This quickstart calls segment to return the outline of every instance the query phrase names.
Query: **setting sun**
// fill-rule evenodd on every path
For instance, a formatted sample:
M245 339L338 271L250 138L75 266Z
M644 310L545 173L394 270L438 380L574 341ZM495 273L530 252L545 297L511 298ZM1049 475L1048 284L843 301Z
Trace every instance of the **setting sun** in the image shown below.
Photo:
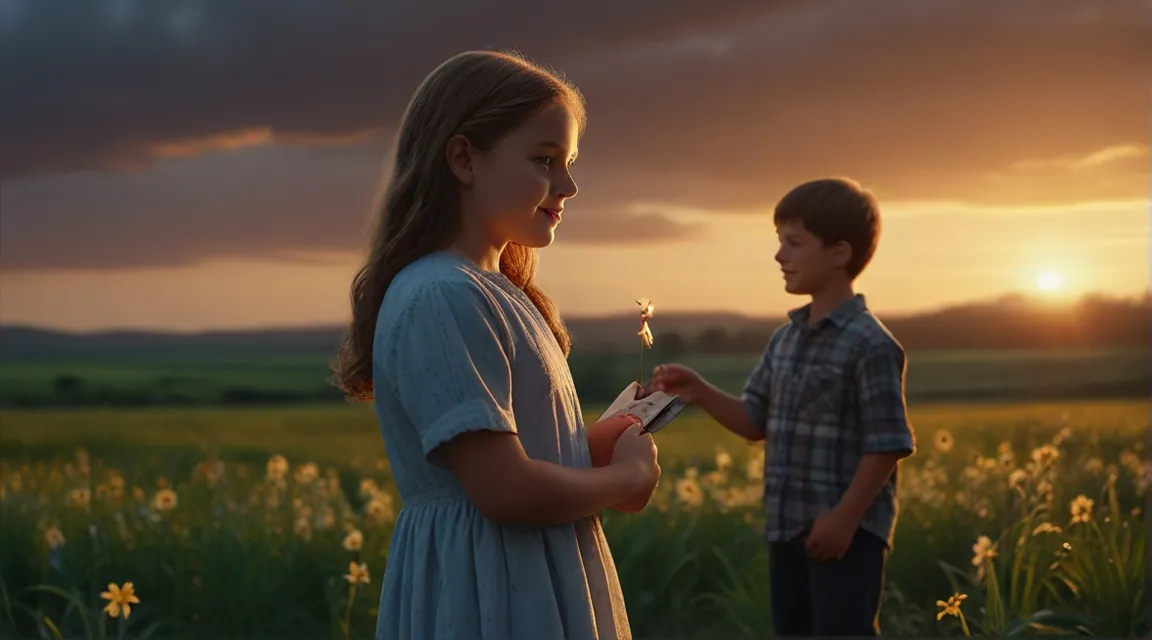
M1037 287L1042 291L1050 292L1058 290L1062 287L1063 282L1060 274L1053 271L1045 271L1038 276L1036 283Z

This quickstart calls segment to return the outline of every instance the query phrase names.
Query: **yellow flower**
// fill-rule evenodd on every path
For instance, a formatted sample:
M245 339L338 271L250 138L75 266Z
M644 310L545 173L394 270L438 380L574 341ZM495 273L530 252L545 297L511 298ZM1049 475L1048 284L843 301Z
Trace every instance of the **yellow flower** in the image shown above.
M960 616L960 608L962 601L967 598L967 594L954 593L946 602L938 600L935 604L942 609L937 613L937 620L941 620L945 615Z
M81 508L87 508L90 502L91 496L91 490L85 487L81 487L72 490L69 495L69 501L71 505Z
M392 519L395 514L393 501L391 495L384 492L380 492L374 496L365 506L365 511L372 520L378 523L384 522Z
M112 582L108 586L108 591L102 593L101 598L109 601L104 610L109 616L114 618L122 616L125 620L129 617L131 610L130 604L138 604L141 602L134 593L134 586L132 582L125 582L121 588Z
M703 493L697 481L691 477L687 477L677 480L675 487L675 491L680 501L686 506L693 508L700 507L703 502Z
M166 511L174 508L177 504L178 500L176 492L168 488L158 490L153 499L153 507L158 511Z
M357 552L361 550L363 545L363 535L361 531L355 529L348 533L348 534L343 541L343 547L348 551L353 552Z
M727 470L732 464L732 458L729 453L721 449L716 455L715 461L718 470Z
M288 463L285 457L281 455L274 455L267 462L266 472L268 480L277 480L283 478L288 470Z
M1051 445L1044 445L1037 448L1031 453L1031 459L1041 466L1054 461L1059 458L1059 450L1055 447Z
M52 526L45 530L44 535L45 540L51 549L56 549L65 544L65 537L59 528L55 526Z
M1008 478L1009 486L1015 488L1021 485L1027 479L1027 473L1021 469L1017 469L1012 471Z
M972 547L974 554L972 561L973 566L982 566L985 560L995 558L997 554L993 543L988 536L978 536L977 542Z
M316 480L319 476L319 470L316 464L311 461L300 466L295 470L294 475L296 483L302 485L307 485Z
M358 564L354 561L349 563L349 573L343 576L350 584L369 584L370 580L369 572L366 563L362 563Z
M359 492L360 496L365 497L370 497L379 493L379 487L375 480L370 478L365 478L360 481Z
M954 440L951 434L946 430L942 429L936 432L934 440L935 448L942 453L946 453L952 449L954 444Z
M1032 535L1035 536L1044 533L1053 533L1058 534L1062 533L1062 529L1060 527L1048 522L1043 522L1033 530Z
M1072 517L1072 523L1087 522L1091 519L1092 510L1094 505L1094 501L1084 495L1080 495L1073 500L1070 506L1070 510Z

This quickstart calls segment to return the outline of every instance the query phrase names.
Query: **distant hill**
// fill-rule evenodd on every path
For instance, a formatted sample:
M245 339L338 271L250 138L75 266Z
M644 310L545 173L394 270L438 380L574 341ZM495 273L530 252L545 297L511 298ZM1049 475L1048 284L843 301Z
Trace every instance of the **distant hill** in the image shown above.
M929 313L901 316L883 316L883 321L909 350L1148 347L1152 306L1149 299L1137 300L1089 296L1071 304L1057 305L1011 294L994 300L950 307ZM16 326L0 328L0 362L146 357L193 358L228 352L238 357L274 353L282 356L331 357L339 342L344 327L324 326L314 328L220 331L193 333L122 331L75 333ZM667 313L658 315L652 322L658 346L671 351L743 352L758 350L783 318L756 317L730 313ZM568 317L566 321L574 337L574 351L584 353L629 352L637 347L638 316L629 314L599 317Z

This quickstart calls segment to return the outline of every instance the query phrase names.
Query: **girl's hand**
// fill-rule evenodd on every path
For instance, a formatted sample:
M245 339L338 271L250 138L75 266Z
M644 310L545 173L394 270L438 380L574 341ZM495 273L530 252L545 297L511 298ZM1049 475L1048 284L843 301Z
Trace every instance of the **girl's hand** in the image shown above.
M645 504L657 485L661 472L658 462L658 451L652 435L644 432L641 424L631 424L620 436L615 443L610 465L626 465L634 468L636 483L635 493L645 495Z

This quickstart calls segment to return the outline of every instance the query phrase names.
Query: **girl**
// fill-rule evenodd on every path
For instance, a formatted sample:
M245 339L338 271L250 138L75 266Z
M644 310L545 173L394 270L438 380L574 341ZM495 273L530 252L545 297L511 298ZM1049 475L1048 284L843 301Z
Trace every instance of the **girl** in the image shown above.
M378 614L376 638L630 638L630 629L615 568L597 513L631 499L651 497L659 475L654 441L633 424L617 441L610 464L592 468L578 399L566 361L570 340L552 303L534 283L538 248L549 246L562 219L565 201L578 191L569 172L586 119L580 92L552 73L512 54L468 51L445 61L424 80L409 104L396 138L394 164L384 194L370 253L352 286L352 322L335 367L339 384L351 399L373 402L403 505L392 536Z

